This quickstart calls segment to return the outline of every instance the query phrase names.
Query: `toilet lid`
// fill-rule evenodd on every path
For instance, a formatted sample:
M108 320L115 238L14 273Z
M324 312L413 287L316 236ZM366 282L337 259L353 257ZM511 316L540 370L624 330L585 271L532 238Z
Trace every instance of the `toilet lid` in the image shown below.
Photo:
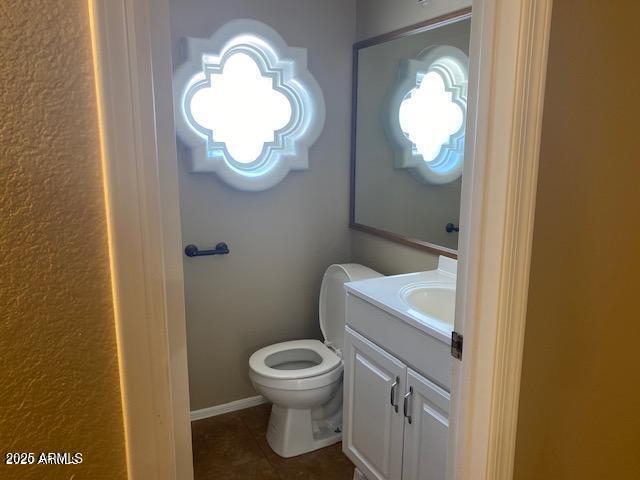
M348 282L384 276L369 268L358 264L335 264L328 267L325 273L320 291L319 312L319 324L326 343L337 350L342 351L344 341L345 319L345 295L344 284Z

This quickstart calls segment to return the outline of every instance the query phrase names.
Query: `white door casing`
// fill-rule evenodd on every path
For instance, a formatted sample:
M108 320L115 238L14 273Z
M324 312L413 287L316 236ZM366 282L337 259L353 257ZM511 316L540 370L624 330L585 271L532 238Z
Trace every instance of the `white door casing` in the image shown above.
M534 216L536 187L552 0L478 0L473 2L467 129L461 209L455 329L465 336L462 362L454 360L452 379L448 479L465 480L512 480L515 449L515 437Z
M175 132L173 124L171 44L167 0L91 0L89 4L100 128L115 317L125 433L128 479L133 480L189 480L193 478L188 378L187 373L186 328Z

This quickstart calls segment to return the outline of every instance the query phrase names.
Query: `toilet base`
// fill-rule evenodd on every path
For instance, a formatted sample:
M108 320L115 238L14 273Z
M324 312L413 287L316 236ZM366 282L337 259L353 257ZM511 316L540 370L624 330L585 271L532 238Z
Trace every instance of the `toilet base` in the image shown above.
M287 458L299 455L328 446L341 441L342 435L340 430L341 424L341 411L328 418L317 419L317 413L307 409L292 409L273 405L267 432L267 442L274 452L282 457Z

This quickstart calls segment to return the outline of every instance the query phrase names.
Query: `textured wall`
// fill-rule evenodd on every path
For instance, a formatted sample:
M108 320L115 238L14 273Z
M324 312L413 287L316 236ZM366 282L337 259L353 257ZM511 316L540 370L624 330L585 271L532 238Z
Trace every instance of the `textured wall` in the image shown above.
M326 103L326 124L320 137L309 151L309 170L291 173L272 189L255 193L236 190L221 182L215 175L188 173L185 151L179 151L182 227L183 241L205 247L227 241L232 253L226 257L184 258L191 409L199 409L255 395L248 376L248 358L257 349L276 342L304 338L321 338L318 323L318 299L322 275L329 264L350 261L348 219L351 74L351 47L355 37L355 0L171 0L171 21L176 65L183 59L179 47L184 36L207 37L231 19L252 18L268 24L278 31L290 46L308 48L309 68L323 90Z
M121 479L126 477L124 443L114 325L110 287L107 244L87 0L4 0L0 5L0 229L0 453L0 478L40 479L53 478ZM8 451L82 452L86 461L80 466L4 466L4 453Z
M636 341L640 336L638 301L640 262L640 149L638 141L638 113L640 109L637 20L640 16L640 6L637 1L593 2L567 0L554 3L536 216L517 443L515 480L640 479L640 379Z

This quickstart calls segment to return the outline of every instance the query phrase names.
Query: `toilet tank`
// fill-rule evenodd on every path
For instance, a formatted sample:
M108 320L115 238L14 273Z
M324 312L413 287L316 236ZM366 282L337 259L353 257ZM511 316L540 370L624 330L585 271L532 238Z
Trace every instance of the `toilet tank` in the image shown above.
M344 284L353 281L382 277L383 275L365 266L353 263L347 264L334 264L328 267L324 275L320 291L319 308L319 323L326 345L341 353L343 347L345 323L345 293Z

